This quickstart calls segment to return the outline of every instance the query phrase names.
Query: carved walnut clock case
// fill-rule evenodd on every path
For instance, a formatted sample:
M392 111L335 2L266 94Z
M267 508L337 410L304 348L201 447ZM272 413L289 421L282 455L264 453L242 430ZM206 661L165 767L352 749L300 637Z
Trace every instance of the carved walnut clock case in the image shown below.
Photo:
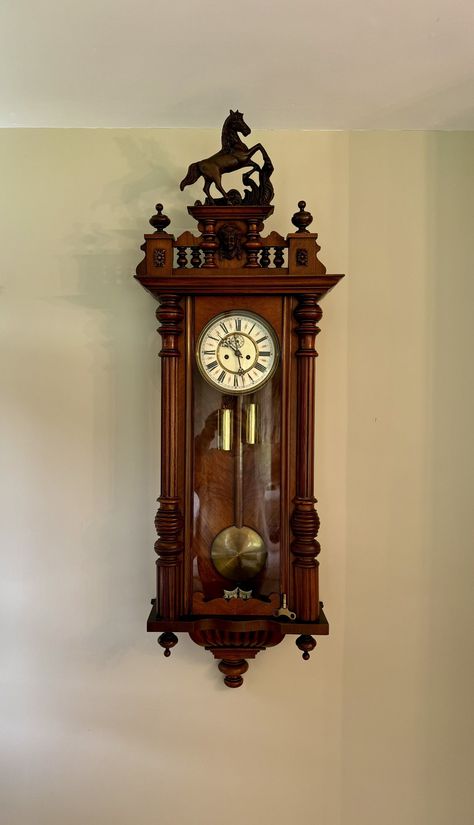
M344 276L327 274L318 257L317 235L307 230L313 219L302 201L292 220L296 230L285 237L276 232L264 236L264 222L273 211L272 163L261 143L249 148L240 139L251 132L240 113L231 111L223 126L221 150L211 157L191 164L181 189L203 177L206 199L187 209L197 223L197 233L185 232L176 239L166 231L169 221L159 204L151 223L155 231L145 236L144 259L137 268L137 280L158 299L157 317L162 338L161 439L161 492L156 520L157 590L147 625L149 632L160 632L159 642L168 657L177 640L176 633L184 632L214 655L228 687L240 687L250 659L266 648L279 644L288 633L297 635L296 643L306 660L316 644L315 636L328 634L328 625L319 596L317 536L319 525L314 496L315 342L322 313L318 303ZM242 167L244 192L223 189L222 174Z

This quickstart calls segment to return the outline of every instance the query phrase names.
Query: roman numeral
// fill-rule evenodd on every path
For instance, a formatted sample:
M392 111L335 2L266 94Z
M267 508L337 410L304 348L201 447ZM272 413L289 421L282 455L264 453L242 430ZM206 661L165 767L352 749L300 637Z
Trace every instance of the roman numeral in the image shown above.
M258 344L265 340L269 336L265 335L259 339L254 342L257 344Z
M225 370L222 370L220 374L217 379L219 383L223 383L226 374Z
M224 322L223 321L220 325L224 332L224 333L228 333L228 329Z
M255 326L255 323L253 323L251 327L248 331L249 335L251 333Z
M208 338L217 342L218 344L220 340L219 336L218 338L217 338L213 336L209 335L208 334Z
M270 351L260 351L259 354L259 356L268 357L270 357L271 353Z
M266 371L267 367L259 363L256 363L255 366L256 369L263 373Z
M204 350L203 353L205 355L214 355L215 353L215 351L213 350Z
M238 375L234 374L234 388L237 388L238 386Z
M241 327L242 323L241 319L236 319L236 329L237 331L241 331Z
M210 371L219 365L218 364L215 360L207 364L206 365L206 369Z

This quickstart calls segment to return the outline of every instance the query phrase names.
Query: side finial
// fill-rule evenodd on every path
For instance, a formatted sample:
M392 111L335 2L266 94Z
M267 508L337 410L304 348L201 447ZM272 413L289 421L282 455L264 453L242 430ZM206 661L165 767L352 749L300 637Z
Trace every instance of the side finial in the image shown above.
M150 219L149 223L154 227L157 232L164 232L166 228L170 223L170 219L166 215L162 214L163 204L159 203L155 206L157 213Z
M302 656L303 660L307 661L310 657L310 653L316 646L317 642L311 635L303 634L296 639L296 644L299 649L303 651Z
M164 656L168 658L171 654L171 649L177 644L178 640L177 636L173 633L168 631L163 633L162 633L158 639L158 644L164 648Z
M308 226L313 222L313 217L309 211L305 211L306 207L306 202L302 200L298 202L299 212L296 212L293 216L291 220L294 226L296 226L298 232L306 232Z

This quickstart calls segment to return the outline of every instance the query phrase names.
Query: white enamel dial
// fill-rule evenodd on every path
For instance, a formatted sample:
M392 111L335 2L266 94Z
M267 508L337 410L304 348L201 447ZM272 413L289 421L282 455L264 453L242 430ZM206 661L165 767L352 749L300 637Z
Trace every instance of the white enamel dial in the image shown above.
M272 375L278 363L279 351L278 339L272 327L259 315L246 311L231 311L215 316L204 328L199 338L196 354L197 363L201 373L206 380L223 393L241 394L251 392L261 387Z

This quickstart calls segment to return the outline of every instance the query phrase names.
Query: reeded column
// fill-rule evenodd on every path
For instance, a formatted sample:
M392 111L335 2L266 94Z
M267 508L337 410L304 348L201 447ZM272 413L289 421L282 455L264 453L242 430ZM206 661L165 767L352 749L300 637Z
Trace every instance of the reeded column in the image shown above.
M318 304L316 295L300 295L294 314L298 324L295 330L300 342L296 353L297 363L296 486L296 493L291 521L292 532L294 537L291 546L293 557L293 607L299 620L316 621L319 615L319 605L318 562L316 558L320 551L320 546L316 538L320 522L315 506L314 489L314 436L315 414L315 361L317 354L315 347L315 340L319 330L317 325L322 316L322 312Z
M175 619L183 612L183 590L182 586L183 566L183 533L184 521L180 505L178 485L179 439L178 404L178 375L179 357L178 340L182 332L183 309L180 304L180 295L166 295L159 298L159 305L156 315L160 325L158 331L162 336L162 348L160 354L162 361L161 416L162 427L161 436L161 494L158 500L159 506L155 520L155 526L159 537L155 544L155 550L158 555L157 564L157 615L163 618Z

